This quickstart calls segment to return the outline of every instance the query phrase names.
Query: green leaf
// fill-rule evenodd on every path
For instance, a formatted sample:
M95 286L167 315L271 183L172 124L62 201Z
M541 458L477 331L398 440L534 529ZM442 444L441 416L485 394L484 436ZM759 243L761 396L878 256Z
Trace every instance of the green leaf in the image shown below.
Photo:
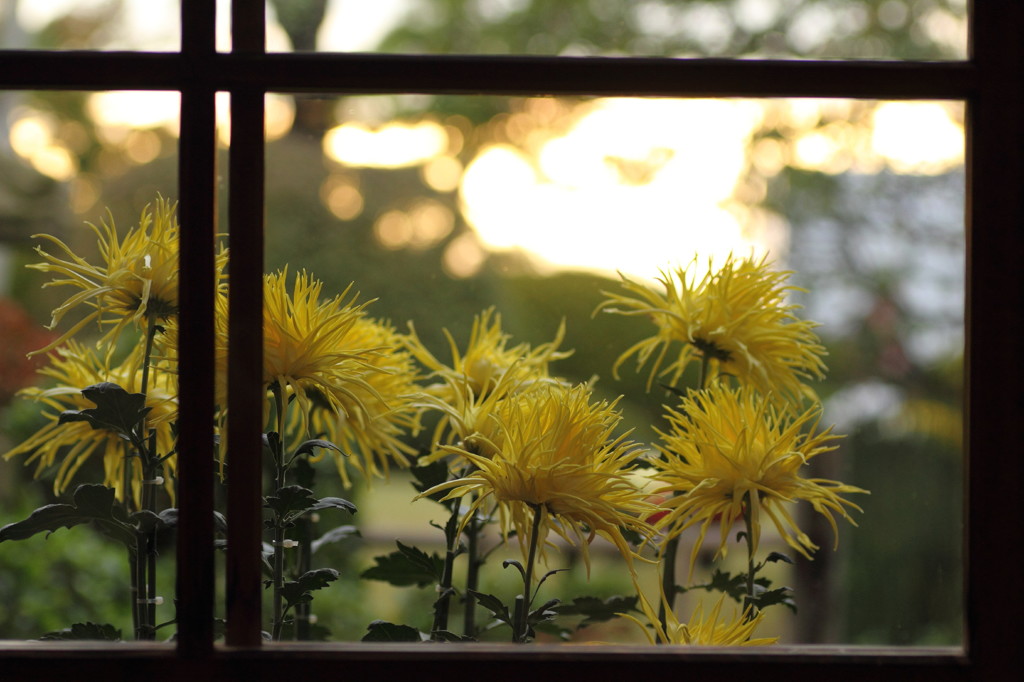
M459 635L446 630L437 630L430 633L430 638L432 641L455 642L475 642L479 640L472 637L463 635Z
M548 570L544 575L538 582L536 590L539 590L540 588L548 578L558 573L568 571L568 568L563 568L559 569Z
M785 554L775 551L773 551L765 558L764 563L784 562L791 565L795 563L792 558Z
M552 599L530 612L527 617L527 621L530 626L550 621L558 615L558 611L553 608L561 601L558 599Z
M638 597L634 595L629 597L615 596L603 600L597 597L587 596L577 598L570 604L559 605L556 609L560 615L579 615L584 616L583 620L577 625L577 629L581 629L594 623L605 622L617 617L621 614L636 610Z
M439 460L427 465L412 467L410 470L415 479L413 486L419 494L448 480L448 465L444 460ZM436 502L440 502L440 499L446 495L448 491L442 491L428 497Z
M285 518L292 512L304 512L314 506L319 501L313 496L313 490L295 485L279 488L275 494L266 497L264 507L272 509L278 518Z
M98 521L114 532L116 538L131 548L135 546L135 528L128 524L120 507L115 505L115 493L113 489L99 484L82 484L74 491L71 504L61 503L49 504L34 510L27 519L0 527L0 542L7 540L23 540L41 532L52 533L64 527L68 528L92 521Z
M511 613L507 606L496 596L471 590L467 591L476 599L478 604L488 609L496 619L511 626L513 626Z
M429 555L415 547L396 542L398 550L387 555L375 557L376 566L370 567L359 576L365 579L384 581L396 586L405 586L416 585L420 587L441 582L445 561L435 553Z
M363 637L361 641L366 642L419 642L423 641L423 637L418 629L405 625L398 625L377 619L368 625L368 633Z
M129 518L130 522L137 527L139 531L146 533L168 529L177 525L178 517L178 511L175 507L163 511L158 514L148 510L143 510L133 513Z
M316 553L323 545L339 542L348 538L361 536L359 531L354 525L343 525L334 528L325 533L311 543L311 552Z
M355 505L351 502L341 498L335 497L325 497L317 500L313 506L309 507L306 511L317 511L332 508L336 508L354 514L357 510Z
M792 597L791 589L787 587L781 587L773 590L755 589L755 595L751 601L757 607L762 610L772 605L781 604L785 606L795 613L798 611L795 602Z
M501 563L504 570L511 566L515 567L519 572L524 582L526 578L526 573L525 569L522 565L518 560L505 560Z
M312 490L296 485L279 488L274 495L266 496L264 507L273 510L277 519L287 527L296 518L308 512L332 508L341 509L355 514L356 508L354 504L344 499L335 497L315 498Z
M309 571L305 573L296 580L286 582L282 587L281 593L286 602L286 608L290 608L298 604L311 602L313 598L311 593L328 586L332 582L338 579L339 575L338 571L328 568L322 568Z
M329 441L321 439L310 439L302 443L295 452L294 456L305 454L311 455L315 454L315 448L321 448L330 449L345 455L345 453L336 445Z
M121 641L121 631L110 624L100 624L89 622L73 624L70 628L45 634L39 638L47 641L56 640L88 640Z
M737 601L742 601L746 594L746 575L742 573L734 575L719 569L714 569L710 583L699 585L695 585L692 589L702 588L708 591L717 591L725 593Z
M76 411L66 411L61 414L58 421L60 424L83 421L89 423L93 429L110 430L131 440L135 429L142 421L151 408L145 406L145 395L141 393L129 393L115 383L103 382L85 388L81 392L85 398L97 405L97 407Z

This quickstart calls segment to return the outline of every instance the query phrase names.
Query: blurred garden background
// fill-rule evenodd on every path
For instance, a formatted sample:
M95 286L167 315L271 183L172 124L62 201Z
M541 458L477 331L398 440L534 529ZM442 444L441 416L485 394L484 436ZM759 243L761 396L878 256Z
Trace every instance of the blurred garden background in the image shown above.
M807 293L793 292L829 349L829 377L818 386L826 421L847 435L823 476L866 488L859 528L843 527L838 552L819 517L800 519L823 550L778 577L795 589L799 612L776 625L786 643L960 644L962 636L962 408L965 250L962 106L955 102L884 102L841 100L702 100L449 96L271 96L267 95L267 271L309 269L333 296L352 282L373 315L404 329L408 320L440 359L448 358L443 328L464 344L474 315L494 305L515 341L549 342L564 319L569 356L551 370L576 382L593 378L602 397L617 398L636 441L652 440L666 394L627 364L615 379L610 368L621 351L650 332L627 317L591 314L621 273L651 281L661 268L764 252ZM269 3L268 50L767 58L962 59L966 56L965 0L777 0L545 2L541 0L276 0ZM84 224L111 216L124 231L158 194L176 199L178 97L173 93L0 92L0 453L8 451L41 426L40 406L15 394L37 380L25 353L47 344L50 311L63 299L26 265L37 261L32 234L49 233L86 255L96 240ZM80 527L0 546L0 638L29 638L85 620L126 625L124 560L118 547L90 528ZM428 619L433 589L395 589L357 577L399 540L427 547L441 536L423 523L432 502L416 502L406 473L345 491L326 461L317 491L356 501L359 535L323 548L315 563L340 569L343 580L317 595L316 614L336 639L359 639L370 621ZM0 48L175 50L179 44L176 1L6 0L0 7ZM51 483L20 458L0 462L0 527L54 498ZM599 559L588 587L581 569L560 580L558 591L612 596L632 589L620 563L604 571ZM224 174L230 126L225 96L219 116ZM173 545L166 546L165 594L173 595ZM80 472L78 481L103 480L98 461ZM601 639L614 640L636 626L616 623ZM574 557L552 554L552 569Z

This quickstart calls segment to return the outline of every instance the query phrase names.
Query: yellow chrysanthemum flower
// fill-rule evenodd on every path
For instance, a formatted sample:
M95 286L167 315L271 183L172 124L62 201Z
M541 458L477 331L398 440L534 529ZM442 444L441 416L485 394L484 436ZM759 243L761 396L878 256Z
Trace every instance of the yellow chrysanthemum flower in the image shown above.
M537 377L548 377L548 365L553 361L568 357L573 351L559 351L558 347L564 339L565 331L564 321L559 327L553 341L531 348L527 342L508 347L511 336L501 330L501 317L492 306L474 318L469 340L465 352L461 352L448 330L443 330L451 349L452 363L448 366L437 360L419 341L413 329L409 339L409 348L414 355L425 367L443 380L449 380L445 385L435 387L441 395L460 387L476 395L482 395L493 389L507 372L514 368Z
M404 435L419 428L419 410L414 403L419 388L416 382L418 371L412 355L404 346L403 336L390 325L367 317L359 317L340 341L342 350L356 353L365 366L351 368L360 371L361 382L350 382L350 395L339 394L340 410L325 409L320 402L311 415L311 431L322 435L342 449L347 457L331 451L345 487L351 485L346 466L350 464L367 478L386 475L391 461L406 468L417 451L404 441Z
M785 303L786 292L797 288L785 285L790 272L772 271L766 257L758 261L751 258L737 259L730 255L720 269L714 271L710 260L707 274L697 283L695 274L696 258L689 267L662 273L659 279L665 290L664 295L622 276L623 294L605 292L608 297L597 309L620 314L648 317L658 329L656 334L633 345L617 359L613 371L617 377L619 368L629 357L636 356L639 368L653 359L647 385L649 391L655 376L669 376L669 382L674 386L691 363L706 361L706 380L725 375L756 387L766 394L771 393L790 399L814 398L814 392L804 382L810 378L823 378L825 367L822 358L826 353L813 330L817 323L800 319L793 313L799 306Z
M110 367L106 360L73 340L50 354L50 364L38 371L56 382L53 387L45 389L33 387L22 390L20 395L36 400L48 408L42 412L49 422L28 439L4 455L5 460L20 455L28 455L25 465L36 463L36 478L59 460L60 464L54 480L54 493L59 495L66 490L81 467L94 454L102 455L104 468L104 484L115 489L117 498L124 501L124 467L126 461L133 461L132 492L135 502L139 503L143 471L134 458L131 444L112 431L94 429L86 422L57 423L61 412L69 410L77 411L97 407L82 395L82 389L103 382L114 383L132 394L141 389L141 348L137 348L119 366ZM156 432L155 451L162 455L172 452L174 445L172 425L177 415L177 376L151 367L145 405L151 408L146 417L147 426ZM176 457L172 455L162 464L172 473L176 468ZM165 476L165 490L173 498L173 481L171 476Z
M653 634L641 621L629 614L621 614L641 626L650 643L705 646L761 646L775 644L779 638L753 638L754 632L764 617L764 610L750 617L750 606L743 614L733 617L731 621L723 620L721 612L726 595L722 594L712 609L705 617L703 602L698 602L688 622L682 624L671 609L666 609L666 622L663 626L655 610L641 592L639 595L641 608L654 632Z
M549 375L549 363L570 356L572 351L558 351L565 334L564 323L560 325L552 341L533 348L525 342L509 347L510 336L501 330L501 316L492 307L475 316L465 353L461 352L448 330L444 330L451 352L451 365L445 365L426 349L416 336L414 328L407 340L410 351L439 381L427 387L418 402L422 408L439 412L441 416L434 434L434 443L462 443L480 453L486 444L477 436L493 433L492 415L503 399L536 383L556 381ZM439 451L431 456L435 458L446 454Z
M843 493L861 493L866 491L831 480L801 477L801 468L817 455L837 449L831 428L815 433L821 407L812 407L797 416L776 407L749 386L733 389L717 383L702 391L690 391L678 408L668 410L669 429L660 435L664 444L657 447L664 456L654 462L665 485L657 493L675 493L661 504L671 511L657 523L672 537L698 523L701 529L691 555L691 569L709 528L717 521L722 525L718 554L726 554L726 543L735 522L750 513L752 550L756 554L764 516L768 517L786 543L807 557L818 547L797 526L788 509L788 503L804 499L827 519L839 541L833 512L855 524L845 508L861 509L839 495Z
M356 406L366 414L368 409L362 402L361 395L373 395L377 392L364 378L373 367L371 358L381 350L375 347L357 348L346 343L346 339L363 315L367 303L355 304L355 294L350 299L348 290L333 298L320 301L322 283L304 272L296 274L290 293L286 285L288 275L286 270L264 276L264 323L263 384L269 388L277 386L288 400L294 400L301 418L300 434L308 431L307 416L313 406L322 400L331 411L344 412L346 405ZM224 348L220 355L226 357L227 334L225 329L221 336Z
M91 322L96 321L101 328L110 327L99 343L111 347L118 334L129 325L143 326L148 318L161 323L178 313L178 249L179 227L176 216L176 204L159 197L154 203L143 208L138 225L119 239L112 215L98 225L87 223L97 236L101 265L93 265L77 255L61 240L45 234L35 236L52 242L64 252L66 260L48 253L38 246L36 250L46 261L28 267L55 274L58 278L46 283L44 287L69 285L81 289L53 311L50 329L55 328L67 313L82 303L94 309L52 343L34 353L42 353L58 347Z
M580 544L589 571L588 542L597 534L613 542L632 567L633 553L621 531L625 527L649 536L652 529L643 521L655 508L627 476L641 450L613 432L621 418L613 402L591 402L591 390L585 385L567 387L557 384L537 384L502 401L496 412L497 435L490 445L492 457L481 456L455 446L445 448L471 462L477 469L465 477L436 486L423 495L449 490L445 500L475 493L474 500L462 517L463 526L479 508L496 503L505 535L514 527L525 554L535 513L544 515L538 542L542 545L550 529L572 544Z

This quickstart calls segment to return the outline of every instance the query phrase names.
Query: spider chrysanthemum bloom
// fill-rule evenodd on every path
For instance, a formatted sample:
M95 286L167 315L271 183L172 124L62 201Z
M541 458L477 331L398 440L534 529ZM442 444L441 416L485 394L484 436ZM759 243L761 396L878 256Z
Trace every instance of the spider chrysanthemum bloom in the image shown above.
M263 382L266 387L278 390L286 401L294 400L300 417L299 432L304 435L308 430L308 414L314 406L321 404L336 412L345 412L347 406L369 413L360 396L377 394L366 378L367 372L373 371L372 357L381 350L375 346L357 347L345 341L362 317L367 303L356 304L356 295L349 296L348 290L330 299L321 300L322 283L304 272L296 274L291 291L287 286L288 274L286 270L264 276L264 323ZM220 335L226 348L227 334Z
M655 376L664 376L674 386L691 363L705 364L706 380L725 375L787 399L814 398L815 394L805 381L824 377L825 366L822 358L826 353L814 331L816 323L800 319L794 314L799 306L785 302L786 292L797 289L786 284L790 272L772 271L766 257L737 259L730 255L720 269L714 270L710 261L707 273L697 282L695 258L688 267L662 273L659 281L664 288L664 294L622 276L622 284L627 293L609 293L598 309L619 314L646 317L658 328L655 335L639 341L620 355L613 368L615 375L624 361L636 355L638 367L651 363L647 387L649 391Z
M765 611L761 611L750 617L749 611L739 615L734 614L731 620L723 619L721 614L726 594L721 596L709 613L705 614L703 602L698 602L688 622L682 624L671 609L666 609L666 623L662 624L657 614L645 597L640 593L640 606L654 632L649 631L640 620L628 614L623 615L644 628L644 633L652 644L656 643L698 646L761 646L775 644L779 638L754 638L754 632L763 620Z
M553 340L535 347L523 342L509 347L511 336L501 330L501 316L490 307L474 318L469 340L463 353L448 331L444 330L451 351L451 365L444 365L418 340L413 329L407 340L409 349L437 381L424 390L418 403L425 409L439 412L441 416L434 434L434 443L461 442L466 445L479 440L478 436L491 433L493 412L503 399L538 382L547 383L555 381L549 374L549 363L569 356L573 352L557 350L565 335L564 322L560 325ZM472 445L483 448L483 442Z
M670 427L660 435L662 457L654 461L658 479L666 484L658 492L675 494L661 503L671 511L657 523L672 537L699 523L700 531L691 555L691 569L710 527L717 522L722 526L718 553L724 555L733 524L745 522L745 513L750 515L752 550L756 554L762 526L767 517L787 544L808 558L817 547L796 525L787 505L803 499L827 519L839 543L834 513L855 524L847 509L861 509L840 495L844 493L862 493L867 491L835 481L801 477L802 468L815 456L837 449L831 429L816 431L821 407L814 406L799 414L780 409L748 386L734 389L716 383L703 391L690 391L677 408L666 411Z
M120 365L111 367L105 359L73 340L50 353L48 365L38 371L55 383L49 388L30 387L20 392L22 396L36 400L46 406L42 413L49 421L32 436L4 455L5 459L27 454L26 465L35 464L37 479L59 461L54 482L54 493L58 495L66 490L81 467L95 454L103 458L104 484L114 488L118 499L124 500L124 468L126 460L133 462L132 494L138 505L143 473L130 443L113 431L95 429L87 422L79 421L60 424L58 420L62 411L90 409L97 407L82 395L82 389L103 382L112 382L132 394L141 389L141 348L137 347ZM151 368L148 382L146 404L151 409L146 416L147 427L155 431L155 451L163 455L173 452L174 444L173 424L177 416L177 375ZM176 468L176 457L172 455L162 463L172 473ZM165 490L173 498L173 479L165 475Z
M477 509L496 503L505 535L513 528L526 554L535 513L543 515L538 543L542 547L549 530L580 546L589 571L588 543L597 534L612 542L632 567L633 553L622 532L628 528L649 536L652 528L643 521L655 508L627 476L642 450L613 432L621 418L613 402L592 402L588 386L565 387L559 384L539 384L503 400L496 414L497 428L490 458L451 445L446 449L463 457L477 467L468 476L433 487L425 495L449 489L446 499L459 498L474 492L473 501L463 516L464 525Z
M28 267L54 274L55 278L43 286L72 286L80 289L53 312L50 328L55 328L68 312L82 304L93 309L52 343L34 353L42 353L59 346L91 322L97 322L101 329L110 327L99 343L111 345L121 331L130 325L145 327L147 323L158 324L177 315L179 304L178 253L179 231L175 203L160 197L142 210L138 226L131 229L120 239L111 215L98 226L87 223L97 237L101 265L94 265L77 255L62 241L49 235L34 235L51 242L64 252L66 259L48 253L38 246L36 250L46 261ZM223 257L217 261L223 267Z
M403 336L389 324L366 317L359 317L340 340L341 350L357 353L364 367L359 368L361 381L349 383L350 396L340 392L338 399L341 409L328 409L320 402L311 415L311 430L337 444L348 457L332 452L342 480L346 487L351 485L346 466L350 464L367 477L387 475L391 461L403 467L409 466L417 450L404 441L405 435L419 428L419 409L416 405L418 369L411 353L405 348Z
M462 353L446 328L444 332L449 344L452 358L451 365L445 365L426 349L413 332L409 338L409 347L417 359L430 371L440 378L452 380L443 386L437 386L439 394L443 395L458 386L477 395L483 395L496 386L504 375L512 368L539 377L547 377L550 362L570 356L573 351L559 351L558 347L564 339L565 331L564 323L560 325L553 340L534 348L525 342L509 347L510 335L502 331L500 315L491 307L474 318L468 344Z

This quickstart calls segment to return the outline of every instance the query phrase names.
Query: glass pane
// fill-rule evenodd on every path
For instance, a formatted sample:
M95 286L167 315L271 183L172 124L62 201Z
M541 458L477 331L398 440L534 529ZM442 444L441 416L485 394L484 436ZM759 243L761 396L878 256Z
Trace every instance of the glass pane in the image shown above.
M174 325L177 302L177 223L176 216L178 94L151 92L0 92L0 198L0 502L0 638L35 639L45 635L92 639L169 639L174 628L152 629L174 619L174 536L158 521L155 539L147 524L174 506L176 461L172 453L176 404ZM147 355L145 339L151 329L155 337ZM149 413L139 414L142 393ZM142 562L128 559L137 547Z
M425 97L275 98L267 102L267 289L265 376L269 431L285 433L284 454L312 437L336 443L297 458L266 491L293 484L353 502L360 511L318 510L307 531L324 541L304 564L297 529L266 541L297 543L281 557L282 581L312 568L339 568L340 580L313 594L314 636L357 641L377 619L408 626L413 637L464 635L468 556L486 556L475 587L485 605L473 609L470 636L509 642L520 629L491 623L524 587L511 561L528 566L534 505L545 505L540 527L551 541L533 575L569 568L545 580L533 607L556 598L572 606L535 630L538 639L645 643L645 629L621 617L576 630L586 607L609 616L628 610L642 623L657 619L660 573L654 564L662 537L681 530L675 580L687 590L674 609L679 621L700 629L723 590L742 600L749 571L744 514L759 521L754 594L766 614L753 635L788 643L961 644L962 450L964 247L963 107L957 103L830 100L684 100ZM452 510L415 495L414 476L437 482L459 478L462 520L476 498L490 521L460 534L449 617L433 614ZM613 431L635 446L551 444L584 413L606 424L622 415ZM775 478L754 466L775 451L815 455ZM592 471L594 451L611 452L604 473L575 488L571 471ZM623 481L623 497L603 516L607 480ZM723 596L722 621L739 618L740 602ZM838 551L828 520L811 501L830 507L838 528ZM635 602L630 560L650 610ZM638 548L620 527L653 537ZM758 480L757 506L742 486ZM268 591L264 612L267 631L274 598ZM672 302L658 276L683 297ZM518 533L502 542L501 525Z
M306 2L268 0L268 49L272 51L372 51L423 54L505 54L770 58L965 60L967 39L966 0L728 0L716 3L702 0L577 0L551 3L544 0L390 0L368 3L321 0Z
M126 50L156 52L177 51L180 47L180 0L5 0L0 9L0 49L93 50Z

